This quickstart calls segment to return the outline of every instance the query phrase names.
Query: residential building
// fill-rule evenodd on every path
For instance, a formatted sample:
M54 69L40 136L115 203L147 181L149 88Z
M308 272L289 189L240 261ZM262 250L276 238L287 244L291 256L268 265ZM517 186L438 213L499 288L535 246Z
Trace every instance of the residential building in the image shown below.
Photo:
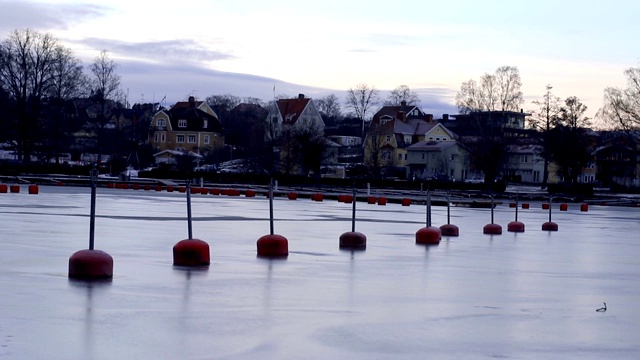
M196 101L194 97L190 97L188 102L178 102L168 110L162 109L155 113L152 122L149 142L156 153L171 150L186 153L191 152L205 156L214 151L224 148L224 138L222 126L215 112L205 102Z

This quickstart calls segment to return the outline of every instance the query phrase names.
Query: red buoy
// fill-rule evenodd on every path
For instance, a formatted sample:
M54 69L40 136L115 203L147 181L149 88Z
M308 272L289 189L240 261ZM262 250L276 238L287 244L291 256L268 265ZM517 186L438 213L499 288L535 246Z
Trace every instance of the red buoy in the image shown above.
M148 185L144 185L144 189L145 191L149 191L151 190L151 186L147 184Z
M459 236L459 230L458 226L451 224L446 224L441 226L440 227L441 235L446 236L456 237Z
M525 224L519 221L513 221L509 223L508 224L507 230L510 232L524 232L525 230Z
M567 211L568 209L568 204L564 203L563 203L561 204L560 205L560 211Z
M0 193L7 193L8 191L8 186L5 184L0 184Z
M182 186L180 187L179 188L179 192L182 193L186 193L186 187Z
M256 196L256 192L254 190L250 190L250 189L245 191L245 197L254 197Z
M411 202L411 199L409 198L403 198L401 202L401 205L404 206L410 206Z
M167 186L167 192L173 192L174 190L174 186Z
M528 203L523 203L522 205L522 209L528 209L530 208L530 204Z
M288 240L284 236L276 234L268 234L270 235L265 235L258 239L257 244L257 255L261 257L283 257L288 255Z
M550 208L550 204L548 203L542 203L542 209L544 209L548 210Z
M111 189L115 188L115 184L113 183L108 183L107 186L107 188Z
M342 249L348 249L361 250L366 248L366 236L359 232L346 232L341 235L339 239L339 247Z
M347 204L352 204L354 200L353 196L351 195L344 195L343 202Z
M378 205L382 205L383 206L387 204L387 198L385 197L379 197L378 200Z
M31 194L37 194L39 193L39 189L38 185L34 184L32 184L28 186L28 193Z
M558 231L558 224L554 222L550 221L549 221L542 224L542 230L545 231Z
M488 224L484 226L483 231L484 234L497 235L503 234L502 233L502 228L499 224L495 224L491 223L493 224Z
M584 203L582 205L581 203L580 211L585 212L589 211L588 210L588 204Z
M431 245L438 245L441 239L441 233L440 228L432 226L428 226L430 227L425 227L418 230L415 235L416 239L416 244Z
M322 202L324 197L323 194L317 193L315 193L311 195L311 200L319 202Z
M155 190L158 191L162 191L163 189L164 188L160 185L156 185Z
M376 204L377 200L377 198L373 196L368 196L367 200L368 204Z
M210 194L213 195L219 195L221 194L221 190L217 188L213 188L210 190Z
M509 204L509 208L514 208L518 205L514 202L510 202Z
M210 264L210 251L209 246L205 241L198 239L185 239L178 242L173 248L173 264L177 266L204 266Z
M295 192L292 192L288 193L288 199L291 200L297 200L298 196L299 195Z
M100 250L91 250L87 249L78 251L69 258L68 278L85 279L96 279L113 278L113 258L107 253Z
M20 186L18 185L11 185L10 188L10 192L13 193L19 193L20 191Z
M140 185L138 184L134 184L133 187L134 190L138 190L140 189Z

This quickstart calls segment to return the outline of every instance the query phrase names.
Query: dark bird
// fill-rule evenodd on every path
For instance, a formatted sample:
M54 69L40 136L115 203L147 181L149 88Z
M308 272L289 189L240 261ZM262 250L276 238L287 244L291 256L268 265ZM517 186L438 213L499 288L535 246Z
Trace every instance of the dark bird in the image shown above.
M608 309L607 308L606 302L603 302L604 306L604 307L597 309L595 310L598 312L604 312Z

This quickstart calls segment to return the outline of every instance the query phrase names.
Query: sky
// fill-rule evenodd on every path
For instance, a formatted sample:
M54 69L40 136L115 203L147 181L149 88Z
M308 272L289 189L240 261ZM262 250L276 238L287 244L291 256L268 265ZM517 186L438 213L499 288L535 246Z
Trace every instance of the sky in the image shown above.
M563 99L575 95L588 106L587 116L593 118L601 106L605 87L625 87L624 69L640 65L640 48L636 47L640 34L640 1L612 0L607 1L493 0L450 0L441 2L418 0L379 1L375 0L325 0L316 2L281 0L191 0L183 2L157 0L152 2L124 0L57 1L0 0L0 40L6 39L12 30L28 28L51 33L70 49L88 66L102 49L115 61L130 103L160 101L168 105L192 95L201 101L208 96L226 94L270 100L276 95L320 97L333 94L346 102L346 91L362 83L375 87L384 100L391 89L405 84L419 94L421 110L437 115L456 113L455 96L462 82L480 77L504 65L518 67L521 76L525 112L536 108L530 101L541 100L547 84L553 85L553 94Z

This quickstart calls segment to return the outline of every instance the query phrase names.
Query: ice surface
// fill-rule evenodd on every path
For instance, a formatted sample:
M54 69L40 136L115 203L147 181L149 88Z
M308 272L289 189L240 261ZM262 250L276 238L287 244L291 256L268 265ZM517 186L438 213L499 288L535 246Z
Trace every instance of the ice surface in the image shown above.
M367 235L367 250L358 252L342 251L338 248L340 234L351 230L351 204L280 198L274 200L275 232L288 238L290 254L284 261L256 258L256 240L269 232L268 199L192 194L193 236L210 243L212 264L205 270L172 267L172 246L188 237L185 194L98 188L95 248L108 252L114 259L114 279L106 282L85 282L68 280L68 258L76 251L88 248L90 195L88 188L40 187L40 194L0 194L0 359L474 359L497 358L531 359L640 358L640 270L640 209L591 206L588 212L579 212L579 204L570 204L568 212L560 212L554 203L553 221L559 224L559 232L543 232L540 227L549 217L538 202L517 215L526 226L525 233L507 233L507 223L514 220L514 210L502 205L495 210L495 222L503 226L503 235L484 235L481 228L490 222L490 209L451 208L451 223L460 227L460 237L444 238L438 246L416 246L414 233L425 225L425 207L358 203L356 230ZM432 208L432 225L446 224L446 207ZM595 312L606 302L607 312Z

